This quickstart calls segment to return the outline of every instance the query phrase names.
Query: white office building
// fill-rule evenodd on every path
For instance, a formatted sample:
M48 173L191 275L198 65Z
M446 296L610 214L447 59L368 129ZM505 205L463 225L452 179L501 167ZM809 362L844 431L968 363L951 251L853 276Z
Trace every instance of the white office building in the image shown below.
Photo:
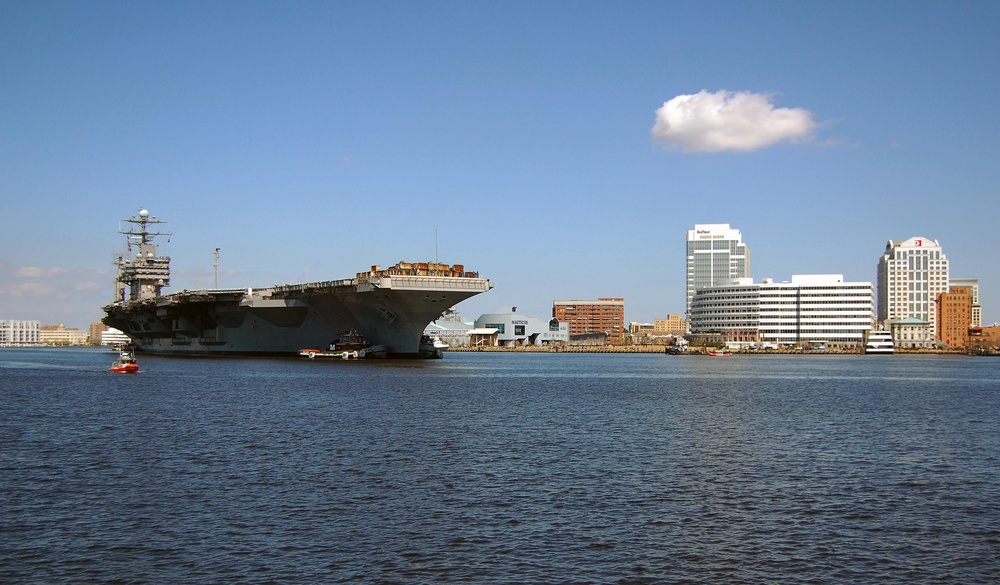
M696 224L694 230L687 230L687 252L686 275L687 297L687 315L690 319L692 301L697 290L701 288L731 283L734 279L751 278L750 248L742 242L741 230L731 228L729 224Z
M743 279L733 284L701 288L693 297L689 329L695 335L714 336L726 342L743 343L767 343L782 346L825 346L833 348L854 348L863 345L866 333L872 329L874 321L874 290L871 282L844 282L842 274L828 275L793 275L791 282L774 283L770 278L759 284L754 284L751 279Z
M41 326L39 321L21 320L0 320L0 346L13 346L36 345L40 344L40 330Z
M100 333L100 344L109 346L130 344L131 340L123 331L109 327Z
M517 313L516 307L512 307L510 311L502 311L481 315L475 322L475 328L473 332L485 330L495 330L497 343L504 346L529 345L568 344L570 336L568 322L561 322L556 319L544 320Z
M949 264L938 242L924 237L913 237L906 240L888 240L884 254L878 261L877 282L877 322L897 321L908 317L927 321L936 332L936 311L935 300L938 294L949 292Z

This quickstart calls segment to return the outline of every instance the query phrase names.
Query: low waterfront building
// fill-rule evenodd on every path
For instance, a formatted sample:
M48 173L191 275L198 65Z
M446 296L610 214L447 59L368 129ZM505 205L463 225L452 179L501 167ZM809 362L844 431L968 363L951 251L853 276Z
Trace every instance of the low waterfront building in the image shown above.
M569 324L569 336L584 339L592 338L597 334L604 334L610 343L622 343L624 338L624 299L617 297L606 297L595 300L558 300L553 302L553 310L552 317L559 322Z
M936 346L934 328L930 322L912 317L886 321L884 327L890 331L895 347L903 349L931 349Z
M683 332L679 333L666 327L657 326L666 320L658 319L653 324L632 322L629 325L629 335L625 343L640 345L664 345L673 344L675 338L683 335Z
M570 328L568 323L553 319L547 321L515 312L517 307L512 307L509 313L505 311L481 315L475 322L475 329L496 329L496 343L500 345L509 346L564 344L568 343L570 338Z
M777 283L768 278L758 285L747 278L737 279L730 284L701 288L692 299L690 326L693 340L753 345L767 343L785 347L828 347L832 349L854 349L862 346L867 332L871 330L874 322L874 288L871 282L844 282L842 275L794 275L790 282Z
M0 320L0 346L30 346L40 344L40 330L41 326L39 321L25 320Z
M446 343L451 347L467 347L470 343L470 338L469 333L475 326L473 322L464 321L455 307L451 308L443 312L439 318L427 325L424 331L424 335L435 337Z
M1000 324L986 327L975 327L970 330L969 347L981 351L988 351L995 352L1000 351Z
M489 347L496 347L499 345L498 340L498 336L499 330L495 328L476 328L469 331L470 339L470 347L476 348Z
M40 327L39 334L40 343L47 345L70 345L74 346L83 345L87 345L89 341L88 333L77 328L68 328L62 323L55 325L44 325Z
M460 320L439 319L427 325L424 331L425 335L436 337L446 343L451 347L465 347L469 346L470 340L469 332L474 328L474 323L464 322Z
M629 334L636 335L652 334L654 330L654 325L650 323L629 322Z

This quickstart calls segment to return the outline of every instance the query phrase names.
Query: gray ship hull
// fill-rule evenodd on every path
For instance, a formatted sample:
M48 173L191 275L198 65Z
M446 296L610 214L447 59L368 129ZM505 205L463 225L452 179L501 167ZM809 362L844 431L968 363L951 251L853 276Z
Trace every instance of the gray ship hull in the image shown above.
M449 308L470 297L489 290L490 282L474 273L440 276L423 273L399 274L373 270L354 279L261 289L185 291L144 300L119 301L105 307L104 323L123 331L131 338L138 351L154 354L187 356L238 355L296 355L304 348L326 348L332 341L350 329L360 333L367 342L385 346L390 357L422 357L421 338L426 326Z

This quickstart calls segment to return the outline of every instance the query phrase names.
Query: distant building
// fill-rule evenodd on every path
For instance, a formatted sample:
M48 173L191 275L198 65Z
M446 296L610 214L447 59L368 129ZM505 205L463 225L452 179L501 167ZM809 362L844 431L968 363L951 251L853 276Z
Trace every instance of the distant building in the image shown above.
M629 325L629 332L630 338L625 342L637 345L674 345L677 339L685 334L668 332L664 327L657 328L657 323L663 320L656 320L656 324L631 322Z
M469 331L470 339L470 347L474 348L491 347L495 347L499 345L498 338L499 330L495 328L476 328Z
M40 343L48 345L71 345L75 346L88 344L89 340L87 332L74 328L68 328L62 323L55 325L44 325L40 327L39 334Z
M633 335L638 335L653 334L654 330L654 324L648 323L630 322L628 329L629 333Z
M469 345L470 340L469 333L474 327L473 323L464 322L460 320L446 319L442 318L428 324L424 331L425 335L437 337L446 343L451 347L464 347Z
M971 318L971 291L969 287L951 287L949 292L938 294L936 300L937 338L945 347L956 349L968 347Z
M937 241L922 237L912 237L906 240L889 240L883 255L879 260L877 274L877 321L882 322L910 317L930 322L932 327L937 333L936 322L937 312L935 306L937 296L948 291L949 282L949 263Z
M93 344L97 344L101 343L103 332L107 330L108 326L101 322L92 322L89 326L89 338Z
M971 327L982 327L982 311L979 299L979 282L978 278L951 278L949 281L949 287L955 287L960 286L969 288L971 296Z
M668 314L665 319L654 319L654 333L658 335L662 335L683 336L687 331L687 321L681 314Z
M687 295L686 316L690 319L692 301L697 290L701 288L727 284L736 279L751 277L750 247L743 243L740 230L731 228L729 224L696 224L694 230L687 230L686 263L686 277Z
M99 343L102 345L112 345L127 344L131 342L131 339L121 331L115 328L105 327L104 331L100 332Z
M987 327L975 327L970 332L969 347L984 350L1000 351L1000 324Z
M499 345L510 346L562 344L568 343L570 339L570 330L569 325L554 318L550 320L543 320L516 312L516 307L512 307L509 312L498 312L481 315L475 322L475 330L482 335L481 331L495 329L496 333L495 342Z
M622 343L624 339L624 298L608 297L595 300L559 300L553 302L553 318L562 323L568 323L570 337L579 336L592 338L599 334L603 334L610 343Z
M885 323L884 327L889 330L896 348L911 349L930 349L936 346L935 334L931 324L927 321L911 317L907 317L899 320L890 320Z
M0 320L0 346L28 346L40 344L40 322L27 320Z
M424 335L435 337L446 343L451 347L465 347L469 345L470 341L469 333L474 327L474 323L464 321L455 307L446 310L435 320L427 325L424 331Z
M791 282L776 283L769 279L755 285L751 279L741 279L738 283L700 288L693 298L689 323L692 337L710 342L743 343L749 344L764 343L786 346L824 346L844 349L860 347L874 323L873 286L870 282L843 282L843 275L793 275Z

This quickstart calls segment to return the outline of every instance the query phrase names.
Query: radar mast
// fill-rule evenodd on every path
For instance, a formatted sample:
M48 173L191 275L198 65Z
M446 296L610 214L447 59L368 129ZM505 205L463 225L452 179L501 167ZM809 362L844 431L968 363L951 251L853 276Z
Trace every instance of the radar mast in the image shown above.
M151 230L150 225L166 223L149 213L146 209L140 207L139 214L120 220L128 225L118 231L126 237L128 251L132 252L133 244L138 248L133 258L122 254L114 261L118 268L116 278L116 301L139 301L152 299L160 295L162 288L169 286L169 267L170 257L156 255L155 237L165 236L170 237L172 233Z

